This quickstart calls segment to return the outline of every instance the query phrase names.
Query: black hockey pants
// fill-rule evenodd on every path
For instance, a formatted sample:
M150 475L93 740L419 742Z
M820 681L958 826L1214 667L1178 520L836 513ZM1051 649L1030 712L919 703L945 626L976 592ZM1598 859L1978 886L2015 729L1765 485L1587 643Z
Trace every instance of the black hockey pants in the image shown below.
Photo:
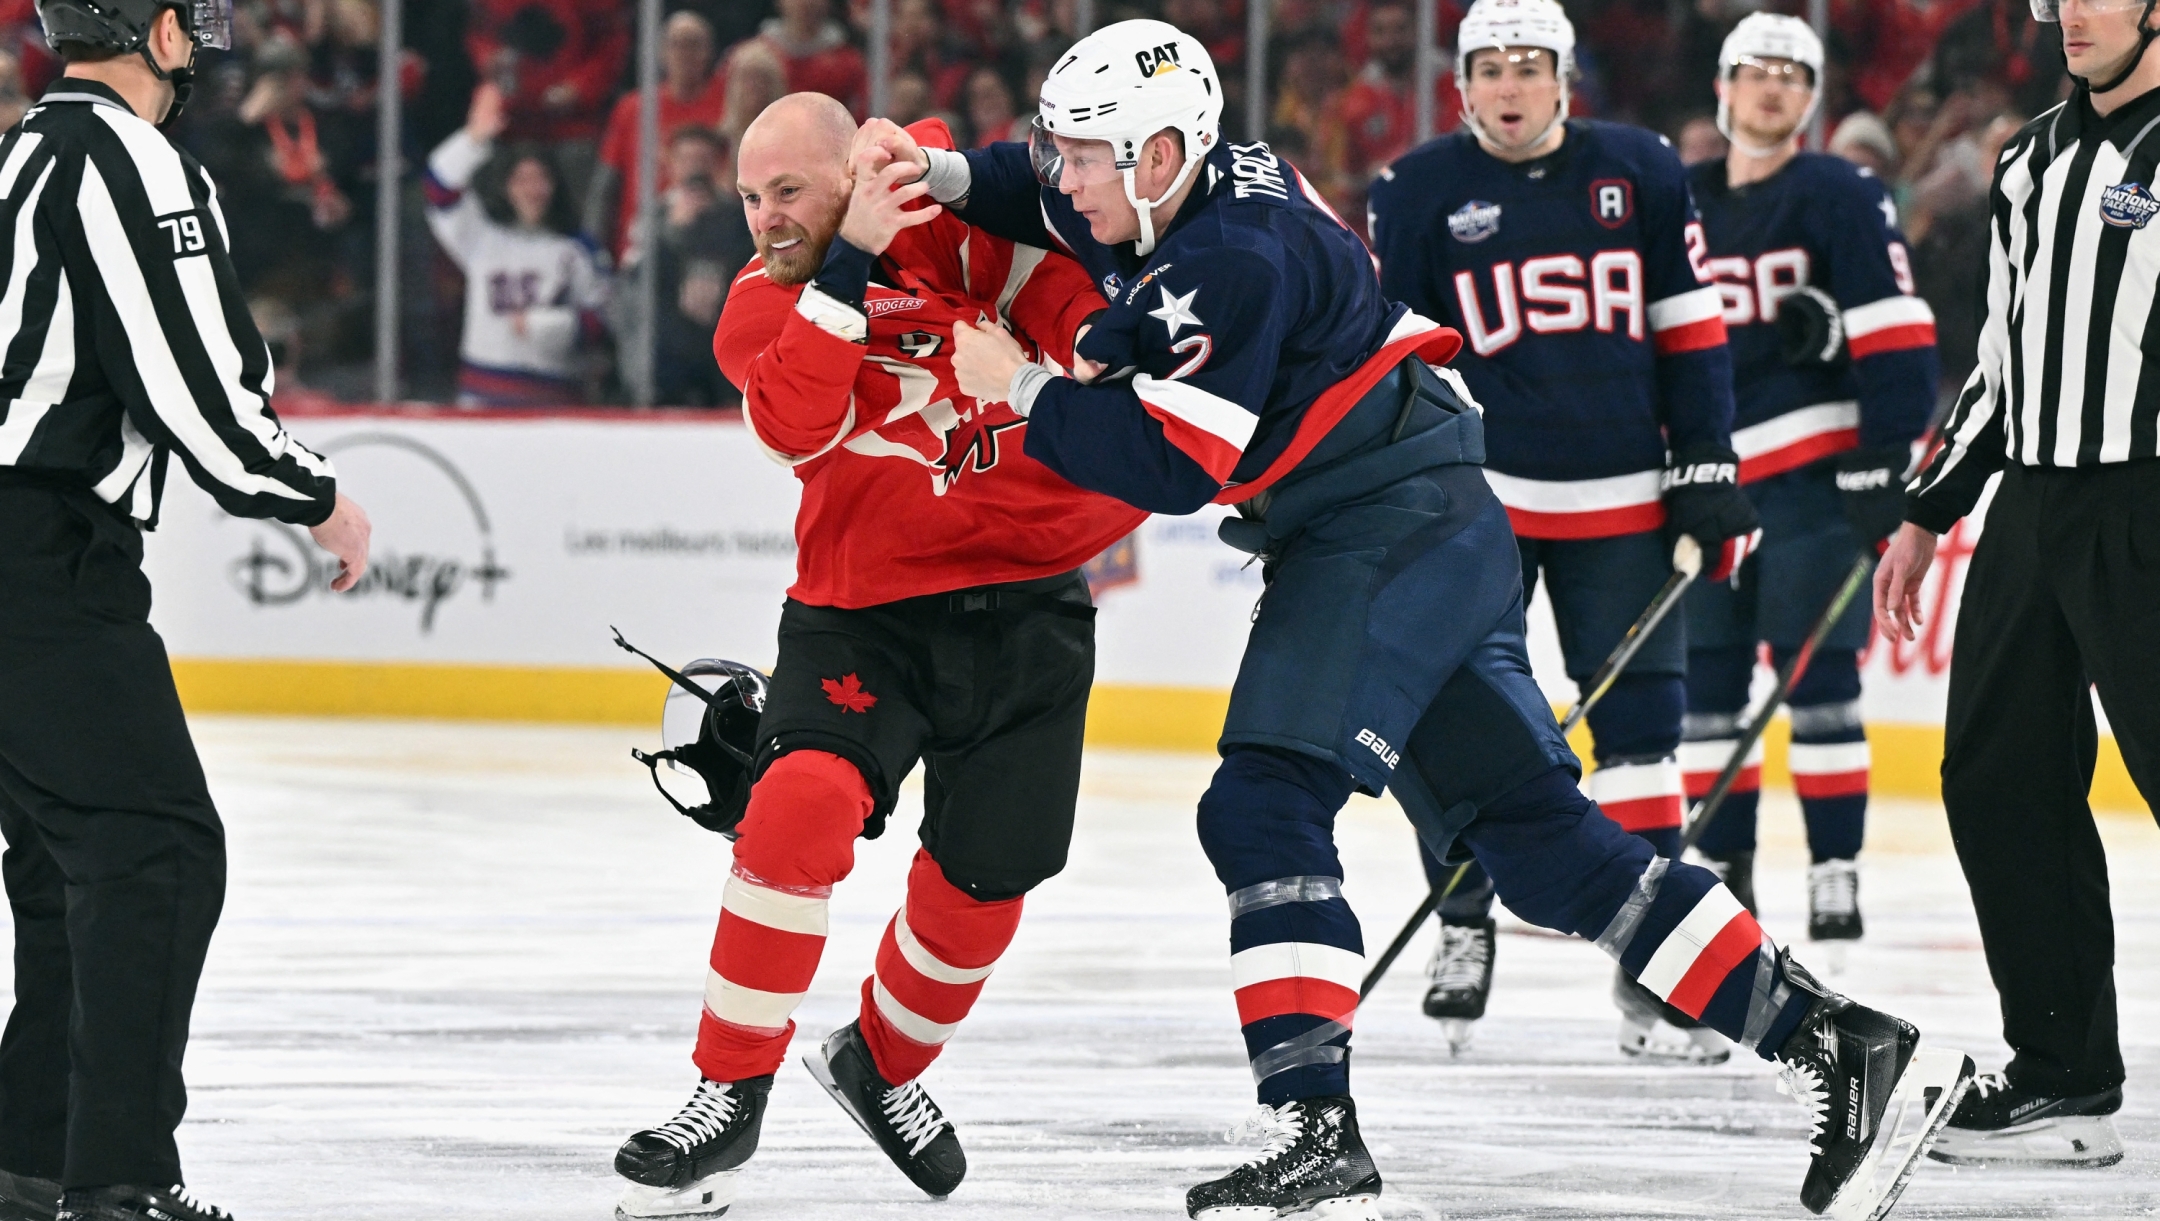
M35 486L0 471L0 829L8 845L1 867L15 925L15 1003L0 1041L0 1168L77 1187L129 1183L165 1186L182 1181L174 1133L186 1105L181 1068L196 985L224 896L224 837L182 714L162 641L147 621L150 599L138 529L87 492Z
M2123 1083L2113 979L2114 942L2106 861L2088 801L2098 737L2087 684L2095 684L2132 776L2150 806L2160 793L2160 460L2083 469L2009 467L1988 513L1958 610L1948 697L1943 793L1958 854L1970 887L2013 1058L2008 1076L2021 1089L2048 1096L2085 1095Z

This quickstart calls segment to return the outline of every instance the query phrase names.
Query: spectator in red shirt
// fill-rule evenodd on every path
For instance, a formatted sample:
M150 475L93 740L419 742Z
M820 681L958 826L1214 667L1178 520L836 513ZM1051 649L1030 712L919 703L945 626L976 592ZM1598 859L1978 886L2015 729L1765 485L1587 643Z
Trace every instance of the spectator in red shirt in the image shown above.
M623 83L631 47L630 5L604 0L469 0L468 51L481 76L501 90L507 100L508 140L551 144L573 198L582 198L594 166L602 127Z
M679 11L668 18L663 29L659 130L662 148L667 148L678 130L689 125L717 129L723 114L725 82L714 70L715 52L712 28L706 19L693 11ZM620 261L640 204L637 192L640 143L641 95L633 90L616 101L599 150L599 160L585 202L586 235ZM673 185L663 156L661 191Z
M930 95L925 114L931 109L950 110L957 106L971 66L964 58L949 54L936 0L896 0L892 12L892 52L895 79L906 73L916 73L929 87Z
M831 18L828 0L778 0L778 16L766 22L759 36L778 54L785 69L788 92L819 92L842 101L858 119L867 117L868 73L862 53L849 43L844 26Z
M986 66L977 68L968 78L966 89L966 108L974 147L983 147L998 141L1024 141L1029 137L1028 123L1019 117L1011 86L997 70Z
M1884 112L1918 67L1927 62L1939 38L1959 18L1985 0L1839 0L1832 7L1832 24L1854 50L1850 75L1853 90L1867 109Z
M1330 196L1345 219L1361 226L1366 188L1375 172L1409 149L1416 139L1415 67L1418 52L1413 12L1403 0L1384 0L1371 6L1367 15L1366 36L1369 57L1360 73L1338 96L1323 119L1320 152ZM1452 129L1459 122L1460 102L1450 73L1435 71L1435 134Z

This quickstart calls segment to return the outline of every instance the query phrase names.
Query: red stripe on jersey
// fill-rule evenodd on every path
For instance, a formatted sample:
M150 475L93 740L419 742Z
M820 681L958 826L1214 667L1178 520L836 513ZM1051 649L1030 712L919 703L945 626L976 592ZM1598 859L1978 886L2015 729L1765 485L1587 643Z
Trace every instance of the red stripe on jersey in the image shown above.
M1669 356L1708 349L1726 344L1729 339L1722 316L1713 316L1655 332L1652 337L1654 350L1658 356Z
M1219 484L1227 482L1242 456L1242 451L1230 442L1142 399L1143 406L1149 414L1162 423L1166 439L1200 465Z
M1936 331L1933 322L1917 322L1886 327L1863 335L1851 337L1848 342L1851 357L1856 360L1884 352L1929 348L1936 345Z
M1865 795L1869 787L1869 769L1861 769L1856 771L1834 773L1808 774L1794 773L1793 780L1796 793L1802 798L1832 798Z
M1858 428L1832 430L1799 439L1789 444L1742 460L1739 467L1739 482L1749 483L1805 466L1822 458L1856 448L1860 442Z
M1719 772L1685 772L1684 777L1685 794L1689 799L1698 800L1707 796ZM1730 792L1736 794L1758 792L1761 786L1761 768L1759 764L1745 766L1736 778Z
M1241 1025L1284 1014L1308 1014L1349 1024L1359 1002L1354 989L1316 978L1293 976L1263 981L1236 990L1235 995Z
M1699 1018L1717 990L1735 967L1746 961L1762 948L1763 934L1757 922L1743 910L1737 912L1710 942L1700 950L1680 981L1666 998L1667 1002L1693 1018Z
M1515 533L1520 536L1547 539L1578 539L1601 538L1641 532L1663 527L1666 517L1662 501L1610 509L1563 513L1526 510L1508 506L1507 512Z
M722 910L710 960L710 967L730 983L762 991L789 994L804 992L812 980L826 939L817 935L779 930Z
M1619 801L1601 801L1597 803L1600 809L1624 830L1632 832L1678 827L1683 823L1683 800L1679 794L1667 794Z

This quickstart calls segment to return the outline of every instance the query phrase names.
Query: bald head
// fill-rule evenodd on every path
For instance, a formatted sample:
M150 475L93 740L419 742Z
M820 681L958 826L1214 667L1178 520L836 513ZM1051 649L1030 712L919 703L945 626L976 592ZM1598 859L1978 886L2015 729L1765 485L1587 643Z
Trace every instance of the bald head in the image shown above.
M765 108L742 134L737 154L738 188L744 200L746 218L769 276L776 282L786 284L806 282L820 265L845 213L851 185L846 158L857 127L844 105L820 93L796 93L782 97Z
M772 157L784 158L803 173L845 173L848 150L858 126L845 106L829 96L809 91L785 95L766 107L743 133L740 154L746 180L752 177L749 168L752 161Z

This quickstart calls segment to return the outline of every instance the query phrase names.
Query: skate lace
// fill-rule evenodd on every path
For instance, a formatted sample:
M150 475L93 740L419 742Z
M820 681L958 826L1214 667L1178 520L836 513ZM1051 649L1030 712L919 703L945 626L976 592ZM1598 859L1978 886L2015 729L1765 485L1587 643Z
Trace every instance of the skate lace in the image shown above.
M1474 989L1482 984L1486 967L1490 959L1490 950L1480 928L1448 925L1441 926L1441 939L1436 955L1428 970L1434 986L1444 990Z
M216 1221L232 1221L231 1214L196 1197L182 1185L175 1184L168 1191L175 1201Z
M916 1080L887 1091L882 1101L882 1107L887 1118L903 1141L908 1142L910 1156L917 1156L931 1143L947 1123Z
M1811 868L1809 878L1810 904L1812 912L1824 915L1848 915L1857 910L1857 870L1849 864L1831 862Z
M1810 1122L1809 1142L1811 1151L1819 1155L1823 1152L1821 1139L1828 1124L1830 1096L1825 1080L1817 1066L1803 1060L1780 1060L1778 1064L1778 1091L1794 1099L1808 1110Z
M654 1130L662 1138L686 1151L697 1145L714 1138L724 1130L738 1109L739 1101L725 1084L704 1080L677 1116Z
M1984 1099L1994 1093L2007 1091L2010 1087L2005 1073L2000 1072L1990 1072L1976 1075L1971 1082L1972 1093L1976 1098Z
M1259 1152L1243 1164L1247 1167L1264 1165L1287 1153L1303 1135L1303 1112L1294 1102L1275 1107L1262 1104L1225 1132L1225 1140L1231 1143L1244 1143L1257 1135L1265 1141Z

